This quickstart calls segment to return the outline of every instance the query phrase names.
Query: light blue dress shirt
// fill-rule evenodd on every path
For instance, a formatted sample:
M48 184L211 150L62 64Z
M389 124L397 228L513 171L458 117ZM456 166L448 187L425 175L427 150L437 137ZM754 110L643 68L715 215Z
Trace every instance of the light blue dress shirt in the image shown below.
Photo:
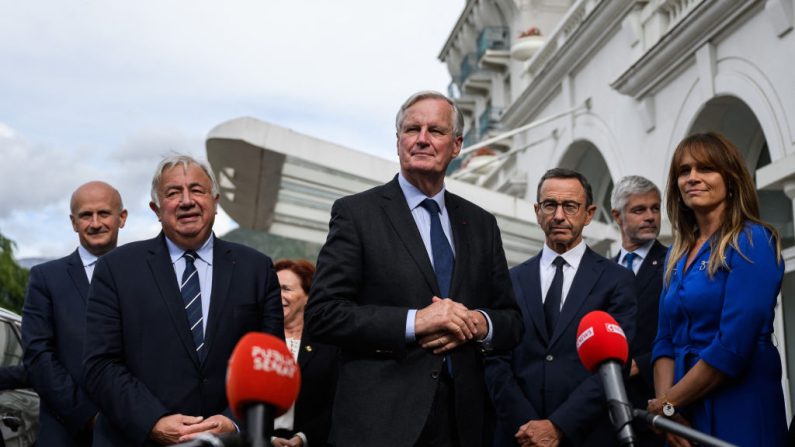
M398 173L398 182L410 209L413 218L417 226L427 253L433 266L433 259L430 236L431 226L430 216L427 210L420 205L423 200L430 198L438 203L440 210L440 217L442 228L455 256L455 247L452 237L452 232L449 215L446 209L444 197L445 191L444 184L440 191L432 197L428 197L406 179L403 175ZM406 327L406 341L411 342L416 341L415 329L414 325L417 309L410 309L407 314ZM488 323L488 331L485 338L478 342L489 343L493 336L492 323L487 313L479 310Z

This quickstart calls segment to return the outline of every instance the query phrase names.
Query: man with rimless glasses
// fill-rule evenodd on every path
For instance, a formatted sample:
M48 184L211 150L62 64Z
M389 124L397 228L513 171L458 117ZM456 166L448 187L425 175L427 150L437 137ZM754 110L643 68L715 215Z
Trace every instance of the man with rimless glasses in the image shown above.
M539 254L511 270L510 275L516 297L523 315L525 331L520 345L510 352L487 360L487 383L499 417L494 446L521 445L570 445L593 446L616 445L616 437L609 420L599 376L589 374L579 361L576 351L576 331L582 316L594 310L606 311L616 319L631 341L635 329L636 295L633 275L630 271L594 252L583 242L582 229L591 222L596 210L590 185L582 173L557 167L546 172L539 181L534 208L538 222L545 234L545 245Z

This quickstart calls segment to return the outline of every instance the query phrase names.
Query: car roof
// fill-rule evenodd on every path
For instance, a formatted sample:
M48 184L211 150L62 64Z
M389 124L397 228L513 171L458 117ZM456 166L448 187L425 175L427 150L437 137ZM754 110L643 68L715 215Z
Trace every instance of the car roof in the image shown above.
M18 324L21 323L21 316L7 309L0 307L0 319L4 320L8 320Z

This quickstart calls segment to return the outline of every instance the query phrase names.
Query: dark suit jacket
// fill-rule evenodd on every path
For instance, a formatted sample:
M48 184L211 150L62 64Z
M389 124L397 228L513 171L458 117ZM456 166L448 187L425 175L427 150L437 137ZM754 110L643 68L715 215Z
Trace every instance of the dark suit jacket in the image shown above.
M648 399L654 398L653 373L652 366L650 361L652 344L657 334L657 329L659 309L659 299L661 294L665 259L668 248L655 241L643 262L635 278L636 287L638 292L637 298L638 308L636 323L636 334L630 346L630 354L637 364L639 371L639 376L628 379L627 384L627 392L631 403L637 408L646 409Z
M540 254L512 269L510 276L524 318L525 332L521 343L509 354L488 359L486 369L487 381L498 417L498 427L495 439L495 446L515 445L514 435L522 425L530 420L549 419L564 433L564 445L581 445L598 446L615 445L616 439L607 416L608 412L602 386L598 374L589 374L580 361L576 349L577 328L582 317L593 310L602 310L612 315L624 330L630 341L634 333L636 306L633 274L626 269L586 248L570 289L566 297L552 337L548 337L545 323L540 282Z
M238 340L249 331L263 331L283 338L283 314L278 281L269 257L249 248L215 238L211 300L205 334L206 358L201 364L196 354L177 280L162 232L157 238L128 244L102 257L96 266L88 300L85 351L85 387L101 409L94 435L94 446L146 445L150 430L161 416L177 413L206 417L221 413L230 417L225 390L225 378L228 359Z
M303 432L312 447L322 447L327 445L331 424L331 412L336 388L339 357L338 349L334 346L311 342L305 330L302 337L298 359L301 375L301 386L295 407L293 430L283 436L288 439L298 432Z
M329 236L318 257L318 267L306 312L308 330L315 340L337 345L341 348L340 376L333 409L331 443L336 446L414 446L428 417L443 365L443 358L406 341L406 317L409 309L420 309L431 304L431 298L440 294L431 263L398 182L394 180L386 184L336 201L332 208ZM509 283L500 234L493 216L460 197L447 193L444 198L450 218L455 248L455 263L450 297L471 309L481 309L489 315L493 325L493 347L510 350L522 334L521 319ZM452 351L454 398L459 437L463 446L480 446L485 436L483 427L488 401L483 376L483 356L480 344L471 341Z
M23 309L22 330L24 361L30 383L41 398L38 445L90 445L90 439L80 432L98 410L85 391L82 379L82 360L85 325L86 299L88 294L89 284L80 256L77 250L67 257L35 266L31 269L27 293Z

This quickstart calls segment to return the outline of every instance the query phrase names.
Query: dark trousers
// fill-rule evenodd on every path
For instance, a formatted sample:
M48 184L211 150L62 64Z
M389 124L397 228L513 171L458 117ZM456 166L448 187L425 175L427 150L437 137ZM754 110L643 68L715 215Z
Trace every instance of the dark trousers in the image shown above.
M440 377L439 382L429 416L417 442L414 447L456 447L460 445L458 438L458 433L456 424L454 404L454 391L453 382L445 367Z

